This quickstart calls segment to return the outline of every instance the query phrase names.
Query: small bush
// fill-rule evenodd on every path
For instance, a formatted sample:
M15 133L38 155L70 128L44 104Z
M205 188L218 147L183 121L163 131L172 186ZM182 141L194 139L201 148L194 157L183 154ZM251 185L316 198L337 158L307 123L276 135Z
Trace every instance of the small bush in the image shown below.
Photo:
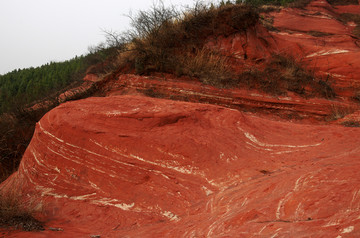
M117 32L103 30L106 40L98 45L88 47L89 52L85 57L85 61L87 65L90 65L86 73L101 74L114 70L118 65L111 62L116 61L118 54L126 49L126 45L129 40L125 34L121 34Z
M21 204L19 200L13 195L8 195L0 194L0 227L5 228L9 228L20 229L26 231L35 231L44 230L42 222L39 221L33 217L33 212L28 209L25 205Z
M233 73L227 58L217 53L204 48L201 50L197 50L195 53L183 56L178 59L178 65L176 69L177 76L185 75L198 78L201 82L215 86L220 87L225 87L234 86L237 84L233 79L235 78L235 74Z
M347 106L348 107L336 105L331 105L331 113L328 118L328 120L332 121L333 120L337 120L343 118L347 115L354 113L355 109L351 107Z
M332 99L335 95L327 80L316 80L314 74L304 68L290 56L275 55L265 65L263 71L257 70L244 72L239 75L235 75L229 59L217 52L204 48L204 43L208 37L227 36L239 32L244 32L255 25L259 20L259 15L257 9L251 6L240 4L235 5L230 2L225 3L217 7L213 5L207 6L198 1L194 8L189 10L185 13L179 13L173 8L166 8L162 5L153 7L151 11L139 13L136 17L132 18L132 24L134 28L131 34L133 39L126 49L132 52L123 62L131 64L137 74L143 74L147 75L153 72L160 72L171 73L179 76L183 75L198 78L201 82L219 87L233 87L242 84L252 88L256 88L271 94L280 95L290 91L294 92L302 96L311 96L308 87L315 94ZM308 1L271 1L271 3L282 4L300 2L304 3ZM250 4L258 5L255 1Z
M258 13L262 11L252 6L267 3L280 5L289 4L306 4L310 1L300 0L298 1L246 1L248 4L235 4L230 1L224 2L218 6L204 4L200 2L195 3L195 7L184 12L180 12L173 8L165 8L163 4L155 5L148 11L141 11L135 17L131 17L133 29L130 33L130 40L125 44L120 44L122 48L118 54L116 62L124 68L132 68L137 74L150 75L155 72L171 73L179 76L183 75L198 78L201 82L219 87L235 87L241 85L261 90L271 94L284 95L288 90L306 97L314 94L333 99L335 95L327 80L317 80L313 73L303 67L290 56L275 55L263 65L263 70L246 71L236 75L231 60L225 56L209 49L204 46L208 37L227 36L241 32L245 32L256 25L260 18ZM119 39L118 35L109 34L110 39ZM262 19L268 22L271 26L271 19ZM312 33L317 35L321 33Z
M238 81L240 86L244 86L249 88L252 89L257 89L266 93L268 93L274 95L282 95L286 94L285 90L279 87L277 81L269 75L266 75L266 73L264 69L263 71L256 69L253 70L245 71L241 73L238 77Z
M167 9L162 5L153 7L150 12L141 12L131 21L134 29L131 33L133 37L129 49L133 52L133 56L129 59L132 63L138 74L148 74L155 71L174 73L178 70L178 60L189 55L198 55L198 59L201 58L197 49L202 49L205 41L210 36L229 35L240 31L244 31L250 27L254 26L258 20L258 15L254 9L248 6L232 5L216 8L205 5L198 2L193 9L181 14L173 8Z

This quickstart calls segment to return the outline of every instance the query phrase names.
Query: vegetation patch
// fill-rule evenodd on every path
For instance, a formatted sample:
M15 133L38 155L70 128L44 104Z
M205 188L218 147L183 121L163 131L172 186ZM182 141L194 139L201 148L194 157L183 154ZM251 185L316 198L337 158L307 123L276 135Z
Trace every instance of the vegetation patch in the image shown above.
M288 90L304 97L315 96L319 96L327 98L333 98L336 96L328 80L318 79L317 78L314 73L302 66L301 62L297 62L293 57L281 55L273 55L271 59L266 63L263 70L252 70L243 72L238 79L239 83L244 85L244 84L251 88L255 88L270 94L277 95L285 95Z
M146 89L142 91L139 92L145 93L143 94L149 97L158 98L166 98L166 95L160 92L156 91L156 89L154 88L150 88Z
M260 17L260 21L265 28L269 31L273 31L277 32L281 31L275 27L274 27L273 23L274 25L274 18L275 17L264 14L261 14Z
M359 4L358 0L327 0L328 3L332 5L357 5Z
M81 84L82 80L86 73L94 73L98 74L105 73L112 70L113 66L110 62L118 55L118 51L121 46L119 40L112 32L107 32L106 42L94 47L89 47L89 55L77 57L63 62L51 62L36 68L33 67L24 69L18 69L0 76L0 115L4 113L11 113L28 108L37 102L56 98L60 93L69 88L75 87Z
M258 7L266 5L283 6L297 8L303 8L307 6L311 1L312 0L249 0L245 1L245 4L253 6ZM237 0L236 3L240 3L242 2L241 0Z
M347 127L360 127L360 122L358 121L345 121L341 123L343 125Z
M39 67L15 70L6 74L0 76L0 182L4 180L17 169L22 156L31 139L37 121L47 112L59 104L58 97L59 94L69 89L80 85L88 67L93 64L106 64L106 59L110 53L101 48L97 48L97 50L91 53L86 56L76 57L68 61L60 62L52 62ZM90 90L82 93L75 92L73 98L86 97ZM112 47L111 51L115 51Z
M134 66L136 73L141 74L148 74L152 72L161 72L183 74L187 72L191 75L201 74L201 72L194 72L194 68L186 68L179 73L179 61L184 63L184 59L190 60L194 58L198 66L206 54L213 58L217 54L205 52L202 50L205 40L210 36L227 36L238 32L245 31L256 24L258 20L258 14L254 9L248 6L233 5L229 6L228 5L217 8L198 3L195 8L182 15L174 9L167 9L162 6L155 7L148 12L140 12L133 20L132 24L134 29L130 34L134 37L128 46L132 53L126 61Z
M345 24L347 24L349 22L353 22L357 25L356 26L353 31L352 34L358 38L360 38L360 14L344 13L340 15L339 20Z
M313 0L295 0L288 4L289 7L298 8L304 8Z
M188 54L190 55L180 57L178 60L179 63L176 69L176 75L178 76L185 75L197 78L205 84L208 84L219 87L230 87L237 86L235 81L233 80L236 76L232 69L228 58L216 52L204 48L201 50L196 50L194 54Z
M353 100L359 103L360 103L360 91L357 91L353 97L352 98Z
M6 195L0 194L0 227L10 229L8 228L19 229L26 231L37 231L44 230L43 223L34 218L33 213L27 207L20 203L20 202L15 196L11 195Z
M266 63L264 70L252 70L236 75L233 70L229 58L205 47L204 43L208 37L227 36L235 33L244 32L254 26L260 20L258 8L244 4L223 3L218 6L202 4L198 2L194 8L182 14L171 8L166 8L162 5L153 7L149 12L140 12L136 17L132 18L133 31L131 31L132 40L126 45L127 49L119 55L126 57L121 59L122 64L131 64L137 74L149 75L153 72L171 73L180 76L184 75L197 78L203 83L221 87L235 87L243 85L261 90L268 93L278 95L286 94L286 91L291 91L303 96L311 96L309 91L322 97L333 98L335 94L327 80L317 80L314 75L291 57L282 55L275 55ZM252 6L262 4L251 1ZM314 31L313 35L321 35ZM131 54L125 53L131 50ZM275 1L270 3L279 4Z
M0 75L0 114L7 112L13 112L15 108L28 107L33 102L46 98L81 78L82 74L85 70L86 65L83 57L77 57L71 60L59 63L53 62L47 64L40 67L15 70L4 75Z
M336 105L331 105L331 113L328 118L329 121L337 120L345 117L346 116L355 112L355 109L351 107L347 106L347 107Z
M211 37L229 36L236 33L245 33L248 29L253 29L260 20L260 13L273 9L278 10L284 5L295 7L302 7L308 5L308 0L286 0L260 1L253 1L229 1L223 2L218 5L197 2L194 7L183 12L179 11L174 8L166 8L161 4L153 7L148 11L140 11L136 16L131 17L133 30L121 34L110 31L104 31L107 39L104 43L89 48L89 54L60 63L50 63L40 67L21 70L16 70L5 75L0 75L0 119L0 168L5 168L2 172L3 179L17 168L22 155L31 138L36 123L44 113L58 104L57 97L66 86L79 84L86 73L105 74L125 69L129 72L134 72L140 75L150 75L156 72L173 74L179 76L188 76L217 87L244 87L255 88L274 95L284 95L288 90L305 97L316 95L332 99L335 95L328 80L316 79L313 73L308 70L291 57L282 55L275 55L268 61L255 66L259 69L247 70L241 73L234 73L232 59L205 47L206 40ZM44 100L49 101L49 105L40 110L30 110L31 106ZM272 19L264 17L260 21L266 22L268 29L277 30L272 25ZM150 90L146 94L155 96L159 94ZM313 32L311 34L319 36L323 33Z
M315 37L323 37L333 35L332 33L321 32L317 31L310 31L306 33L308 34Z

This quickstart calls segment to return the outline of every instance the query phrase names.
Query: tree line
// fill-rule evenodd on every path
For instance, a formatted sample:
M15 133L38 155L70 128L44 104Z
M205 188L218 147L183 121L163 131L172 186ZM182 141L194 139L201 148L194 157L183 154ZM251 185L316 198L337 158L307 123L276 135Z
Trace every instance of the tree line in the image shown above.
M81 56L62 62L51 62L36 68L32 67L24 69L17 69L4 75L0 75L0 114L11 111L15 108L19 108L31 103L42 99L62 89L81 77L81 74L85 71L87 66L86 57Z

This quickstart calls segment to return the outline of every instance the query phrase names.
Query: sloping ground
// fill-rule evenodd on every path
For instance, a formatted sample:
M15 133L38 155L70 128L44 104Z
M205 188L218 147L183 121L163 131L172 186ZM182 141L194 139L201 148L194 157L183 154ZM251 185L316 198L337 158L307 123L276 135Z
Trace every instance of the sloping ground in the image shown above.
M354 22L347 22L343 23L339 21L341 12L347 8L333 7L325 1L313 1L306 10L290 9L285 9L274 15L274 27L282 30L276 35L281 39L298 44L306 60L317 70L334 78L334 86L339 89L337 93L345 95L346 88L359 88L360 80L359 72L360 58L360 39L352 34L355 26ZM354 6L354 9L358 9L356 14L360 14L359 6ZM320 35L325 32L324 36Z
M334 114L334 110L353 112L360 109L360 105L357 103L339 100L330 100L315 98L304 98L289 92L287 96L270 96L255 90L241 89L221 89L195 82L191 82L170 77L163 78L154 76L148 77L127 74L125 75L120 75L118 79L106 83L106 86L102 88L106 96L117 95L144 95L157 98L164 98L168 99L220 105L227 107L244 111L250 111L267 117L292 119L299 121L317 123L323 124L327 121L336 119Z
M307 64L311 68L313 68L318 75L322 75L330 80L338 94L345 97L353 96L354 88L360 89L360 39L352 33L356 25L354 22L348 22L340 21L342 13L360 14L359 6L340 6L334 7L330 5L324 0L317 0L310 3L305 9L289 8L285 8L280 11L276 11L262 14L263 21L271 31L266 30L262 25L258 25L252 29L248 29L247 31L224 38L219 37L209 41L208 46L213 49L217 49L235 60L237 68L244 69L250 69L271 56L271 54L282 54L293 55L297 59Z
M105 82L100 82L99 87L103 96L111 95L136 94L140 93L148 96L195 102L215 104L241 110L254 111L258 113L274 113L278 116L293 119L314 119L322 121L335 119L344 115L336 116L338 110L343 112L339 114L348 114L359 110L360 80L360 39L352 33L356 23L352 22L347 23L339 20L342 13L347 11L351 13L358 11L359 6L339 6L333 7L326 2L317 0L310 3L305 9L289 8L262 14L263 21L272 24L270 32L260 23L242 32L225 37L209 38L205 46L228 57L233 67L236 72L253 71L264 67L263 63L269 60L272 55L291 55L310 69L325 82L329 83L334 89L337 95L336 99L328 100L308 97L303 98L289 91L286 96L270 96L258 91L246 88L238 89L219 89L209 86L205 86L186 78L179 78L166 74L155 74L149 77L143 77L120 73L112 75L106 78ZM309 91L310 95L315 93Z
M341 12L358 12L359 7L339 6L335 9L324 1L314 1L305 9L288 9L264 14L264 18L273 22L273 32L259 24L249 30L224 38L208 39L207 47L217 50L230 57L237 71L258 67L273 54L290 53L307 63L319 75L328 75L339 97L334 99L304 98L292 93L282 96L270 96L255 90L242 89L216 88L185 78L178 78L163 73L145 77L131 74L114 73L103 80L91 75L86 78L102 97L65 103L46 114L37 125L31 144L27 149L18 171L1 185L3 191L11 191L14 187L21 188L24 200L34 201L44 209L40 218L46 222L45 231L35 233L3 232L7 237L121 237L354 237L360 236L360 167L359 128L336 125L344 122L349 126L360 126L359 104L353 100L360 86L359 40L353 33L354 23L343 23L337 20ZM327 122L346 115L350 115L334 123Z
M337 125L314 126L272 121L218 106L154 99L138 96L114 96L106 98L92 98L63 104L50 112L38 123L33 139L24 156L19 171L3 184L4 188L21 187L25 194L38 195L38 202L42 201L49 227L61 228L63 231L46 231L27 234L15 233L14 236L39 237L48 235L66 237L97 235L104 237L190 237L194 236L225 237L270 237L277 234L278 237L328 237L332 235L344 237L355 237L360 235L360 198L359 185L360 181L359 128L345 128Z

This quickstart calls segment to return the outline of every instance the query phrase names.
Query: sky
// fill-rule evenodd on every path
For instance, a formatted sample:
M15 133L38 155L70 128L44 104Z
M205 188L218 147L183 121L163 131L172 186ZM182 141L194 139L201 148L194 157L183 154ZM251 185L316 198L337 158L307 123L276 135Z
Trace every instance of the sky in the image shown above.
M130 29L130 20L126 15L132 14L134 15L140 10L147 10L157 1L133 0L0 0L0 74L4 74L13 70L31 67L37 67L52 61L58 62L70 59L78 55L87 54L89 46L94 46L105 40L103 30L121 32ZM194 0L163 0L164 5L168 6L172 5L179 6L194 6Z

